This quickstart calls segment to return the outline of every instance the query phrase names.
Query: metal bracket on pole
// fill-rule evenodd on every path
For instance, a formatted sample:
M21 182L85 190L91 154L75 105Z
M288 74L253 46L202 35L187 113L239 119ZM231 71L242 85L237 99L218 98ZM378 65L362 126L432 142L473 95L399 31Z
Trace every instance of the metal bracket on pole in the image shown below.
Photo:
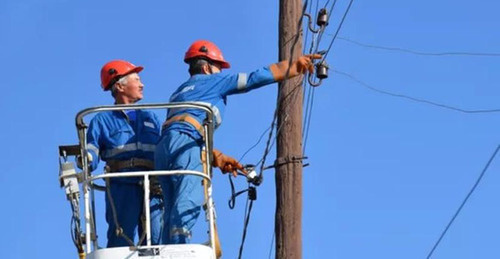
M293 163L303 163L303 160L309 158L306 156L299 156L291 155L289 156L283 157L279 157L275 160L274 164L266 167L264 167L264 170L272 168L275 168L286 164ZM303 167L310 165L308 164L304 164Z

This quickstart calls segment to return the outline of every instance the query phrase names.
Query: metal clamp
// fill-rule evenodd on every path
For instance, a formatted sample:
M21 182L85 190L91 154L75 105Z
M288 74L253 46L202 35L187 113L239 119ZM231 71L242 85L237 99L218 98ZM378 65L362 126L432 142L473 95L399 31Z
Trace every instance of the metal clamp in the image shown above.
M318 14L316 24L320 27L316 29L315 30L312 24L312 17L310 14L306 13L302 14L307 17L309 21L308 23L308 27L310 31L314 33L318 33L321 30L328 25L328 16L327 12L325 8L321 8L323 9L320 9Z
M274 162L274 164L266 167L264 167L264 170L272 168L274 168L291 163L303 163L303 160L309 158L306 156L296 156L292 155L290 156L282 157L278 157ZM303 167L310 165L308 164L304 164Z

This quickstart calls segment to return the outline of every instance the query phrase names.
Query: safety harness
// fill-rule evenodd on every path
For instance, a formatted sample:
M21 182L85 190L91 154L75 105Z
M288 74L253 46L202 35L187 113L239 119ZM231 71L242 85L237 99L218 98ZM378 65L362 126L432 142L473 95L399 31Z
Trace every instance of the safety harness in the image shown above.
M172 117L165 121L162 125L162 130L163 130L170 126L172 123L177 122L185 122L189 124L195 128L200 134L202 136L204 136L204 129L202 125L194 118L188 114L180 114L182 115L177 115Z
M110 160L106 161L107 172L117 172L124 169L128 168L139 167L150 170L154 169L154 162L148 159L136 158L132 158L128 160Z

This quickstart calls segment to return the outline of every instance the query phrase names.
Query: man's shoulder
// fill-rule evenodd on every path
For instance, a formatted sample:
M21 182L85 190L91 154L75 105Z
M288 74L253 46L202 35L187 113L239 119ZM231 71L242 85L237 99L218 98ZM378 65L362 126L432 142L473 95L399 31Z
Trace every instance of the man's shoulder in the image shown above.
M151 119L156 120L158 119L156 114L152 111L148 110L140 110L141 114L142 112L142 117L145 119Z
M232 77L237 77L238 74L221 72L222 73L218 73L207 75L197 75L192 77L187 81L184 83L182 84L184 85L188 85L198 81L216 81L225 80Z
M114 116L114 112L112 111L101 111L103 112L99 112L90 120L93 121L100 121L108 119L117 116Z

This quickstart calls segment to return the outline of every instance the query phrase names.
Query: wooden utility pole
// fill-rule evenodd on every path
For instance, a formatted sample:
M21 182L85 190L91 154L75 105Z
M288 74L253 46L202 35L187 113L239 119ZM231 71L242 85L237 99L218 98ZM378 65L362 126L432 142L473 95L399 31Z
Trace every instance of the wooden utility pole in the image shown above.
M286 163L276 167L276 214L275 218L276 252L276 259L295 259L302 258L302 237L301 233L302 213L302 163L290 162L293 158L302 157L302 105L303 91L301 86L303 77L299 76L279 84L278 128L281 127L277 136L277 161ZM279 27L279 60L295 59L302 54L302 31L297 29L302 12L302 0L280 0ZM292 56L290 56L292 47L294 45Z

